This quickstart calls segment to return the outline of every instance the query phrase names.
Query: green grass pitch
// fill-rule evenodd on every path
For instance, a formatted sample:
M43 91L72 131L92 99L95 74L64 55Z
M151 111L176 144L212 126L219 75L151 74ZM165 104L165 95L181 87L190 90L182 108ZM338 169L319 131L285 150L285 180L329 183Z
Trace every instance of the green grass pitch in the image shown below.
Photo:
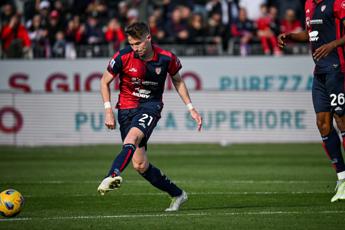
M120 146L107 145L70 147L0 147L0 190L11 188L19 190L25 198L26 203L23 210L16 218L0 219L0 229L113 229L233 229L345 229L345 202L331 204L330 199L334 193L336 176L320 144L247 144L222 147L218 145L204 144L181 145L150 145L148 155L152 163L164 171L171 179L188 192L190 200L182 206L181 212L167 213L163 211L170 203L169 197L151 186L129 166L123 174L124 182L121 188L102 197L95 192L99 183L108 169L116 153L120 150Z

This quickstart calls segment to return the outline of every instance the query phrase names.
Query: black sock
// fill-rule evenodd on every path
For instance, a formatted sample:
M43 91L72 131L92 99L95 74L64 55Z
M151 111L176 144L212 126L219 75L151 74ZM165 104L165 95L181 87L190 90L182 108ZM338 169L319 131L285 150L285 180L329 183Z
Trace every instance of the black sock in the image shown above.
M345 151L345 131L341 131L342 141L343 139L342 145L343 143L343 148Z
M132 157L136 149L136 146L132 144L126 144L124 145L123 146L122 151L119 153L113 162L111 167L109 171L107 176L113 176L113 177L117 175L117 176L126 168Z
M172 197L180 196L182 194L182 190L176 186L173 182L171 182L169 178L165 175L157 168L151 164L150 164L148 168L144 173L140 174L142 176L148 181L155 187L165 192L166 192Z
M331 162L337 173L345 171L345 167L344 160L342 155L340 138L339 137L337 131L333 128L329 135L325 136L322 137L323 142L323 146L329 158L330 158Z

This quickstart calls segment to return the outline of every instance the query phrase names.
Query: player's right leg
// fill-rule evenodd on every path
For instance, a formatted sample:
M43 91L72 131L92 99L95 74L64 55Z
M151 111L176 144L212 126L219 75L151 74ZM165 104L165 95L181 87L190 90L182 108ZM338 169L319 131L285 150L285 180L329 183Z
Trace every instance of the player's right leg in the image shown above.
M187 201L188 197L186 192L182 190L173 183L166 175L153 165L149 163L145 149L145 147L141 147L143 148L138 148L134 155L132 159L133 166L136 171L156 188L169 194L171 198L171 202L169 207L164 211L178 211L180 207L183 203Z
M136 147L140 142L144 135L141 130L135 127L132 127L125 138L123 147L121 151L114 160L110 169L107 175L100 184L97 190L102 195L109 191L116 189L120 187L122 182L122 178L120 175L122 171L126 168L136 150Z
M345 166L344 161L341 150L341 144L340 139L337 132L335 128L331 126L331 122L327 122L331 119L330 113L318 113L317 115L319 131L320 131L323 141L323 145L324 149L334 168L337 174L338 180L336 188L336 193L331 199L331 203L339 200L345 200Z

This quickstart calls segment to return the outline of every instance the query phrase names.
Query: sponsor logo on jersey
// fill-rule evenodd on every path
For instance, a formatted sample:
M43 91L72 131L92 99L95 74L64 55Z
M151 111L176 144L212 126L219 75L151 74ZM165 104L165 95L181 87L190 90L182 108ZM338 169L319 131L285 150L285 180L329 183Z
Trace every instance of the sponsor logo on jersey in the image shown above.
M324 12L326 8L326 5L322 5L324 6L321 6L321 12Z
M317 31L312 31L310 32L309 33L309 40L312 42L318 41L319 37L318 36L319 32Z
M132 67L134 68L130 68L129 71L130 72L136 72L134 73L138 72L136 68Z
M306 12L306 14L310 13L310 9L307 9Z
M148 99L150 96L145 94L141 94L137 92L134 92L131 94L137 97Z
M140 85L141 83L141 79L133 77L131 79L131 83L134 85Z
M147 81L143 81L142 84L143 85L144 85L147 86L145 85L152 86L157 86L158 84L158 82Z
M323 24L323 20L321 19L316 19L314 20L310 20L310 24L312 25Z
M150 97L151 91L149 90L137 88L135 90L138 92L133 92L132 94L137 97L148 99Z

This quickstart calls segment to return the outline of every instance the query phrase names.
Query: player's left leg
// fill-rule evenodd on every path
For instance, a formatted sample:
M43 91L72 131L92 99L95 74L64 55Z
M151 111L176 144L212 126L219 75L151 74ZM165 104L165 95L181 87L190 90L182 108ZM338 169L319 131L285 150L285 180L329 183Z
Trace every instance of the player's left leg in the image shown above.
M336 193L334 196L331 201L334 202L340 200L345 200L345 169L342 171L337 173L338 179L337 185L336 188ZM340 130L343 142L342 142L344 150L345 150L345 116L341 114L336 114L334 115L337 125L338 129ZM342 157L342 161L344 165L344 161Z
M166 209L166 211L175 211L179 210L180 206L188 199L186 192L182 190L173 183L166 175L153 165L149 163L145 149L145 147L141 147L136 150L132 159L133 166L137 172L155 187L162 191L166 192L172 197L172 201L169 208Z

